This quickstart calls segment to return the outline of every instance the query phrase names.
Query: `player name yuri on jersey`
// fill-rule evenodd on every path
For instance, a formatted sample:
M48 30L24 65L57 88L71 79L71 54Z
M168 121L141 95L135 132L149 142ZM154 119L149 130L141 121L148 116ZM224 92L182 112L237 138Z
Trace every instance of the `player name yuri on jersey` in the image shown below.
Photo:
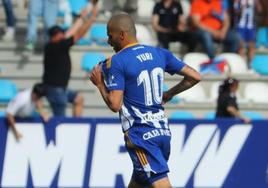
M135 57L138 57L136 58L140 60L140 62L148 61L151 60L149 61L153 60L153 57L151 53L145 53L141 54Z

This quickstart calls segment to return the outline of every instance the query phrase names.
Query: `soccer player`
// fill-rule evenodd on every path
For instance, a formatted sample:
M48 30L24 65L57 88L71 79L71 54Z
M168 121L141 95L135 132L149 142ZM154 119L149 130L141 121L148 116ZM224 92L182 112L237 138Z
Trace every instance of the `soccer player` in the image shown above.
M134 169L131 180L128 187L131 188L150 187L155 188L170 188L171 186L167 174L169 171L167 163L170 151L170 141L171 135L167 119L164 113L164 109L162 105L168 101L177 94L191 87L200 81L200 74L173 56L168 50L144 45L137 43L135 24L129 15L125 14L119 14L112 17L107 24L108 42L113 48L116 54L101 64L96 66L90 74L90 80L96 85L108 107L114 112L119 112L125 139L126 147L132 160ZM179 74L185 77L180 82L169 90L163 93L162 89L164 78L164 72L171 74Z

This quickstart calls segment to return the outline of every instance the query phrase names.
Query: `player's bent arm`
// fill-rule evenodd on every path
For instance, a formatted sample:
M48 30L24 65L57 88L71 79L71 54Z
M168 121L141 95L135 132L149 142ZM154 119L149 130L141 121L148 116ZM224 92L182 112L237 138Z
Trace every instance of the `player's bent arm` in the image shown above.
M184 77L181 82L180 82L165 93L169 101L173 96L174 96L190 88L195 85L199 82L201 81L201 75L195 70L187 65L185 65L178 74L183 75L181 76L185 76Z
M104 82L103 75L102 77L101 69L100 65L96 65L89 75L89 77L91 81L98 89L101 94L102 97L106 104L113 112L117 112L121 109L123 98L123 90L113 90L109 91L106 86Z
M123 91L121 90L116 90L108 91L105 85L103 84L97 86L101 94L103 99L108 107L114 112L116 113L117 112L121 109L122 105L123 97Z

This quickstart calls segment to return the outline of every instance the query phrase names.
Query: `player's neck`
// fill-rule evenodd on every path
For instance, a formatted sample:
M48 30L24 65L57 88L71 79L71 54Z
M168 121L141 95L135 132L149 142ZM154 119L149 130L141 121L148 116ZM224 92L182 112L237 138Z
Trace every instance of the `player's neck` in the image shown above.
M122 49L124 49L131 46L138 44L138 41L135 39L131 40L128 41L124 43L126 44L124 44Z

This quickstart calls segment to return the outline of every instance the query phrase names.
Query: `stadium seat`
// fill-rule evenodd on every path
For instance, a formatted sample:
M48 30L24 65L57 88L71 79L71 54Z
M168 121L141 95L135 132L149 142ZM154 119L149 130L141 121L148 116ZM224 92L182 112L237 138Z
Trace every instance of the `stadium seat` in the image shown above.
M208 61L209 59L209 58L206 54L202 53L189 53L184 56L183 61L188 65L195 69L195 70L200 71L200 65L203 63Z
M90 45L92 44L92 40L89 38L80 38L82 39L78 40L76 44L81 46Z
M245 98L246 99L255 103L262 103L260 104L266 103L264 104L268 103L268 84L266 83L254 82L250 82L252 83L247 83L245 86L244 94Z
M169 118L172 119L194 119L195 117L191 112L185 111L176 111L172 113Z
M79 15L81 10L88 4L88 0L68 0L73 14L78 15Z
M215 111L211 111L207 113L206 113L203 118L206 119L215 119L216 114Z
M106 24L94 24L91 29L90 32L90 36L93 41L97 43L95 44L102 46L106 46L108 45L107 40L108 39L107 32Z
M263 115L261 113L253 111L244 111L246 112L242 112L242 113L244 116L253 120L261 120L265 119Z
M88 52L84 54L82 58L81 65L82 70L83 70L88 72L92 70L96 64L97 64L101 61L107 58L106 57L104 54L96 52Z
M216 57L220 57L226 59L227 62L231 70L231 73L234 74L246 74L248 73L247 64L245 60L239 55L234 53L223 53Z
M149 31L147 27L141 24L137 24L135 25L137 32L137 38L139 42L139 43L149 45L156 45L157 42L156 41L152 36L151 32Z
M194 86L190 89L183 92L177 95L181 98L179 99L181 99L186 102L207 102L208 100L208 99L205 94L204 88L199 84L198 84Z
M174 96L168 103L174 104L178 104L180 102L180 98L178 96ZM164 92L168 90L170 88L167 86L168 85L164 83L163 86L163 90Z
M251 63L252 68L258 73L262 75L268 75L268 55L266 54L256 54Z
M10 80L6 80L0 79L0 101L1 103L5 103L5 104L9 102L17 93L17 88L15 84L11 81Z
M154 4L155 6L155 1L153 0L138 0L138 4L136 5L138 5L137 12L139 17L146 18L151 18L153 10Z
M5 117L6 114L5 111L0 111L0 118L3 117Z
M268 28L264 27L260 27L262 28L259 28L257 32L256 43L256 47L258 48L262 46L266 46L264 47L268 48Z

